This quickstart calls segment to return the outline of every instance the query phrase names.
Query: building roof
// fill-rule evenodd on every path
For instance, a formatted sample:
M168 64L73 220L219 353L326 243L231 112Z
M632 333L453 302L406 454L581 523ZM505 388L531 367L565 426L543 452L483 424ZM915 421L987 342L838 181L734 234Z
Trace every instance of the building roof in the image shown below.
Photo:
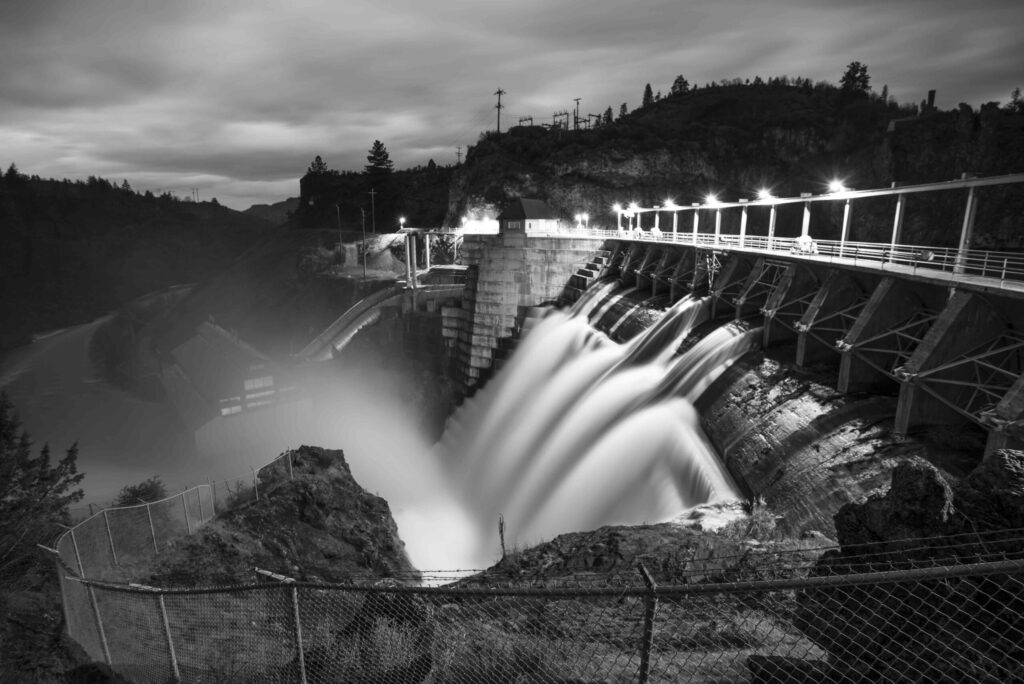
M507 205L498 218L498 222L509 220L540 219L557 219L561 217L542 200L518 198Z

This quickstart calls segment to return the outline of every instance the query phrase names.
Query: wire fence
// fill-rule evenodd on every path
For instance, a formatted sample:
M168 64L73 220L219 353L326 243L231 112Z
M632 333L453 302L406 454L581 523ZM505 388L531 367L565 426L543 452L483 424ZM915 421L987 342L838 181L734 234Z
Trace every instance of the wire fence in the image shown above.
M136 565L159 555L171 540L194 532L223 506L212 486L202 485L156 503L102 511L62 535L56 549L67 632L94 661L103 662L131 682L467 682L878 682L1024 682L1024 529L840 548L807 546L774 554L752 544L736 555L697 554L685 562L659 563L655 557L613 572L571 572L525 580L522 571L492 570L447 586L424 587L371 577L353 577L350 584L312 584L258 569L250 585L193 589L154 588L128 583ZM257 499L262 485L294 476L291 451L253 473L251 495Z
M507 582L497 575L448 587L325 585L296 582L264 571L265 583L206 589L159 589L86 580L68 574L62 579L70 633L90 654L133 682L563 682L756 682L831 681L1008 682L1024 677L1024 534L1012 541L988 539L982 553L977 540L944 548L942 555L898 560L888 556L827 557L803 566L782 554L766 554L757 564L739 557L714 566L733 568L718 576L696 565L669 586L660 586L643 565L634 576L596 582Z

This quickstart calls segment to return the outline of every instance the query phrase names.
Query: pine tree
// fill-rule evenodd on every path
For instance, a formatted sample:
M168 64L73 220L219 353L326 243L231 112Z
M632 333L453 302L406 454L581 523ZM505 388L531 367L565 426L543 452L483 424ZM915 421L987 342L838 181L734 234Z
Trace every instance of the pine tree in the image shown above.
M14 413L12 405L4 393L0 393L0 579L16 577L37 558L35 544L53 533L57 523L68 523L68 506L82 499L82 489L76 489L85 475L76 471L77 444L68 449L64 457L55 464L51 464L49 447L44 445L37 456L32 455L32 442Z
M603 115L603 119L602 124L611 124L613 121L613 113L612 108L610 105L605 111Z
M365 167L365 173L372 175L381 175L390 173L393 169L393 163L390 159L385 146L381 141L375 140L371 148L367 157L368 164Z
M680 74L675 79L670 90L670 95L676 95L684 93L689 90L689 84L687 80L684 76Z
M620 107L619 113L619 117L620 119L626 116L628 113L627 103L623 102Z
M867 71L867 66L855 60L848 65L840 81L840 87L842 91L849 93L862 93L866 94L870 86L870 77Z
M320 175L327 174L329 170L326 164L323 160L320 155L317 155L307 170L307 174L316 175Z
M647 107L654 102L652 89L650 83L647 83L643 92L643 96L642 103L641 107Z

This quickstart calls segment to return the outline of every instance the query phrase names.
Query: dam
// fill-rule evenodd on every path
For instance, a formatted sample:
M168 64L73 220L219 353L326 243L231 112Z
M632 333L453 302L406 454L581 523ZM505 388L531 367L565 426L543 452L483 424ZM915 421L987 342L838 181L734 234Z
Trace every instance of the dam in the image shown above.
M348 310L311 343L295 362L313 372L373 326L392 325L411 352L428 339L441 338L444 358L467 397L452 417L435 454L481 527L468 532L490 538L498 515L527 542L562 532L546 521L578 529L619 522L639 524L674 518L681 508L767 494L809 521L879 485L814 468L765 470L742 430L721 416L723 389L744 379L733 371L753 349L776 350L794 367L835 366L835 393L842 396L893 395L880 409L898 432L926 423L972 424L987 432L989 451L1015 442L1021 377L1018 309L1024 277L1021 258L1013 253L825 239L810 220L798 235L757 235L741 217L733 234L719 217L740 205L693 208L692 232L662 230L660 220L645 229L638 209L621 231L582 228L534 233L502 226L497 233L462 235L462 285L430 283L429 272L411 267L405 286L382 292ZM274 672L283 681L319 681L325 649L344 649L352 638L369 654L363 635L329 629L335 614L314 607L341 588L302 583L271 573L277 582L236 596L238 588L166 591L151 587L112 587L70 576L63 582L70 631L94 658L143 675L141 682L208 671L204 621L190 618L211 603L222 613L220 639L238 643L264 628L247 652L253 673ZM92 518L61 539L58 551L69 567L118 565L114 540L122 510ZM470 589L429 595L441 644L465 639L463 608ZM623 640L623 652L638 644L640 682L648 678L658 595L651 585L625 600L642 599L645 637ZM408 641L395 660L432 662L419 644L428 640L418 623L396 625L390 613L377 621ZM769 593L738 594L737 608L755 619L789 620L796 606L769 607ZM183 511L186 530L211 517L210 491L201 487L170 502ZM167 665L153 666L128 639L122 625L141 621L156 653L166 653ZM708 621L679 643L707 658L704 636L732 606L706 606ZM157 547L159 517L144 519L149 506L131 509L143 541ZM824 653L805 642L787 651L758 636L775 651L823 663ZM530 608L534 617L565 609L563 588ZM779 482L801 480L801 506L788 505ZM709 580L703 561L692 565L682 582L704 583ZM984 572L1019 573L1019 561L1002 559ZM86 527L96 540L83 559L75 540ZM831 635L820 641L841 660L846 639ZM688 673L662 661L660 675L666 681ZM481 588L483 615L501 592ZM745 654L747 640L718 650ZM408 235L410 250L433 237ZM608 598L621 606L626 595L617 588ZM471 616L490 631L495 618ZM744 590L771 593L775 587L751 585ZM533 635L531 623L508 630ZM798 198L794 205L837 200ZM239 624L222 624L253 608ZM715 226L715 232L699 230L702 219ZM748 681L732 669L725 680ZM778 588L792 600L793 583ZM581 622L558 638L588 628ZM602 542L591 545L595 555L609 546ZM606 626L608 619L595 614L594 624ZM337 673L347 664L328 660ZM848 405L857 411L866 399Z

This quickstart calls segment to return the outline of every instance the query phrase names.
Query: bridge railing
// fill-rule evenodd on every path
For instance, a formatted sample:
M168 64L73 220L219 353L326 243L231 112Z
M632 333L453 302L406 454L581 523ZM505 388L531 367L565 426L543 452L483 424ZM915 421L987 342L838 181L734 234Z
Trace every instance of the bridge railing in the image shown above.
M1024 252L967 249L962 251L952 247L829 240L814 240L804 241L799 238L773 236L702 233L641 230L627 231L571 228L561 231L543 232L542 237L568 238L583 237L690 245L705 249L732 250L776 254L862 266L871 266L883 269L894 266L909 267L915 272L919 270L985 278L1000 281L1024 281Z

